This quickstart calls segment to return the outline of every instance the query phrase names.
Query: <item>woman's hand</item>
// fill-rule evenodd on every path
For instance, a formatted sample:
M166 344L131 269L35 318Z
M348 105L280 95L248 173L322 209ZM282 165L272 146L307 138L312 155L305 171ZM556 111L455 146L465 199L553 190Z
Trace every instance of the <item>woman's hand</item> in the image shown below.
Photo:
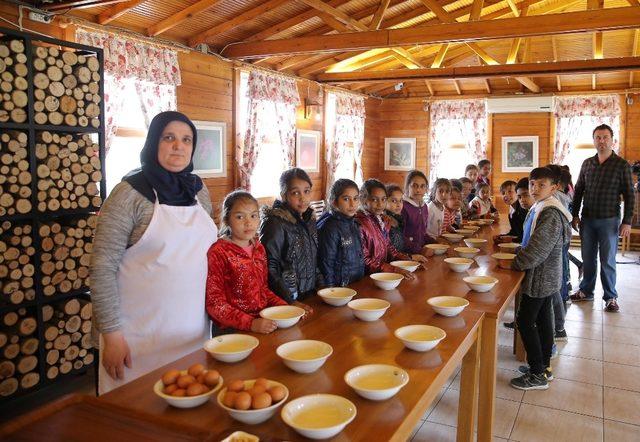
M104 346L102 354L102 359L101 363L110 377L115 380L120 379L124 379L124 367L131 368L132 366L131 354L126 340L121 331L117 331L113 332L102 334Z
M422 263L422 264L427 263L427 258L424 256L420 254L412 254L411 256L412 260Z
M303 320L307 319L312 313L313 315L313 309L308 305L304 303L298 301L294 301L293 305L304 309L305 313L301 320Z
M257 318L252 320L251 327L251 331L256 333L269 334L277 329L277 325L275 321L263 318Z

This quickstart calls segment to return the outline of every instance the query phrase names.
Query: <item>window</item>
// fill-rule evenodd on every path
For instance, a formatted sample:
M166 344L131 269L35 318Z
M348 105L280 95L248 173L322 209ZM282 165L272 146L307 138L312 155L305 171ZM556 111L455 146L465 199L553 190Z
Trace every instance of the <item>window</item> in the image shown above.
M335 93L328 92L326 102L326 123L327 145L332 146L336 138L340 139L337 145L338 151L333 153L336 159L335 171L328 183L327 193L331 183L338 179L343 178L355 181L358 185L362 184L361 175L357 173L356 143L358 143L357 127L359 123L357 116L338 115L337 108L337 98ZM336 124L341 124L340 131L336 130Z
M106 175L107 195L119 183L126 174L132 170L140 167L140 154L145 142L147 129L145 123L140 100L135 88L134 79L125 79L125 97L122 112L118 118L119 125L106 158Z
M436 168L436 177L441 178L456 179L464 176L465 166L471 163L475 163L474 158L468 153L467 146L467 141L464 137L460 125L463 121L459 119L446 119L439 122L439 129L436 133L440 143L444 146L444 150L441 155L439 162Z
M262 137L263 141L257 151L255 166L250 178L251 192L255 198L274 197L279 195L279 177L288 167L282 146L281 147L276 108L277 104L265 100L260 108L260 128L263 132ZM248 87L249 73L243 71L240 75L239 97L240 97L238 129L240 134L243 134L240 142L244 142L244 135L248 131L249 117L249 108Z

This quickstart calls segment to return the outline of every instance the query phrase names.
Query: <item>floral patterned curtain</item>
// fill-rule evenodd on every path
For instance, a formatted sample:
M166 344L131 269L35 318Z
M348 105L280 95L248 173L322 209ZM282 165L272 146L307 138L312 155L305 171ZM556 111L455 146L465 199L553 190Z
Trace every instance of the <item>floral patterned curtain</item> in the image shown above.
M614 150L618 152L619 146L618 137L620 129L620 119L621 109L618 95L597 95L591 96L554 97L554 115L556 119L556 125L553 164L563 164L573 148L572 143L585 128L594 128L601 124L608 124L614 130Z
M465 141L467 153L476 162L486 157L487 141L487 113L484 99L466 100L438 101L429 103L431 133L430 138L431 142L430 151L430 183L436 179L437 169L441 157L447 147L439 134L454 127L458 130ZM457 124L453 124L451 120L455 120Z
M354 181L359 185L363 182L362 159L362 155L364 140L365 104L364 97L340 92L331 92L331 95L335 97L335 120L333 124L333 132L329 135L332 137L327 146L326 159L327 157L327 166L326 195L329 195L329 190L335 179L340 178L335 176L337 168L343 156L344 150L348 148L353 148L353 155L356 167Z
M121 113L125 98L123 93L124 87L122 80L126 78L132 78L137 81L136 88L140 98L147 123L160 111L176 109L176 86L181 85L181 80L177 54L175 51L129 40L124 36L120 36L77 28L76 33L76 41L85 45L102 48L104 52L105 125L105 150L108 151L118 126L118 117Z
M239 159L240 185L249 191L251 186L250 181L260 147L272 136L275 129L288 167L293 167L295 156L295 140L296 120L295 109L300 101L296 82L294 79L281 76L271 75L265 72L255 70L250 72L248 79L247 95L248 99L248 120L243 146L237 146L237 158ZM263 122L267 114L275 115L278 123L275 128Z

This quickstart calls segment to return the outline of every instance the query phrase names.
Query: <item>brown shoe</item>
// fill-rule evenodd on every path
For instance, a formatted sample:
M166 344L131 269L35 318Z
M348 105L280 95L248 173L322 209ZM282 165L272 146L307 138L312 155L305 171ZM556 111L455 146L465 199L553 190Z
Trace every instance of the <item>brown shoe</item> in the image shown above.
M571 295L570 294L570 298L572 302L574 302L593 301L594 299L593 295L589 296L585 294L582 290L578 290Z
M605 311L610 312L619 312L619 306L615 298L610 299L606 301Z

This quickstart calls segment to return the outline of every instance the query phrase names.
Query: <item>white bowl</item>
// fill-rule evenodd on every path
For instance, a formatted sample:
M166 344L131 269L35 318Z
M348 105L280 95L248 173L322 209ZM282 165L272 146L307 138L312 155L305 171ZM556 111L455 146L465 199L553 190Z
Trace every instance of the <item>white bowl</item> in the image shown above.
M344 377L345 382L361 396L367 399L374 400L385 400L390 398L409 382L409 375L405 370L391 365L381 364L371 364L356 367L348 371Z
M193 408L201 405L208 401L212 395L222 387L223 383L223 379L221 375L218 384L207 392L203 394L195 396L188 396L180 397L168 395L163 392L164 385L161 379L156 382L153 387L154 393L165 400L170 405L177 408ZM187 374L187 370L182 370L181 375Z
M498 261L499 267L503 268L504 269L512 269L511 265L513 260L515 259L516 255L512 253L496 253L490 256Z
M460 241L464 238L464 235L458 234L447 233L440 235L445 238L452 243L456 243Z
M223 362L231 363L240 361L248 357L251 353L259 344L259 340L253 336L242 334L228 334L215 337L206 341L203 348L217 360Z
M458 248L454 248L454 250L458 255L459 257L472 259L473 258L480 252L480 248L470 247L456 247Z
M444 260L448 265L452 271L460 273L465 271L469 269L472 264L474 263L474 259L464 258L459 258L453 257L455 258L447 258Z
M510 253L514 253L520 246L521 248L521 244L517 243L510 242L508 243L499 243L498 246L501 252Z
M263 318L272 320L276 322L278 328L287 328L294 325L304 316L305 312L303 308L289 305L287 306L279 306L269 307L260 311L259 315Z
M482 219L478 220L478 221L480 225L492 225L494 222L494 220L490 218L486 219Z
M333 288L325 288L318 291L318 295L322 298L324 302L330 305L337 306L342 306L348 303L357 293L355 290L349 288L343 287L337 287Z
M374 321L382 317L391 304L385 300L374 298L364 298L356 300L348 302L348 307L352 310L355 317L363 321Z
M319 369L333 352L333 348L328 344L324 342L315 340L298 340L288 342L279 346L276 350L277 355L281 358L286 366L299 373L312 373Z
M325 439L333 437L342 431L355 417L357 413L356 406L349 400L340 396L328 394L316 394L300 397L289 402L282 408L281 415L283 421L301 435L313 439Z
M475 232L475 230L463 228L461 229L456 229L455 232L456 234L460 234L466 237L472 236Z
M480 230L480 226L472 224L465 224L461 227L466 230L470 230L474 232L474 233Z
M429 244L425 246L432 250L433 250L435 255L441 255L445 253L450 247L449 245L443 244Z
M483 245L487 243L487 240L483 238L467 238L463 240L467 246L470 247L478 248L483 246Z
M223 409L234 419L243 423L251 425L258 424L264 422L272 417L280 406L284 404L288 398L289 394L288 388L284 385L276 381L268 380L267 385L269 389L275 386L280 386L284 388L285 392L284 398L277 402L266 408L260 409L238 410L225 406L222 401L227 391L226 387L221 390L217 396L217 404ZM245 390L254 386L255 380L245 380Z
M465 299L460 297L448 296L441 296L437 297L430 298L426 301L436 312L444 316L456 316L461 312L469 305L469 301Z
M477 292L487 292L491 290L497 283L499 279L489 276L468 276L463 278L463 281L473 290Z
M397 267L410 272L414 272L420 265L420 263L416 261L406 260L408 261L392 261L390 264L395 267Z
M428 351L436 347L440 341L446 337L445 331L437 327L426 325L408 325L395 330L394 335L408 348L415 351L423 352Z
M397 287L400 283L404 277L400 274L396 273L386 273L375 273L370 275L370 278L373 279L375 285L379 288L383 290L391 290Z

